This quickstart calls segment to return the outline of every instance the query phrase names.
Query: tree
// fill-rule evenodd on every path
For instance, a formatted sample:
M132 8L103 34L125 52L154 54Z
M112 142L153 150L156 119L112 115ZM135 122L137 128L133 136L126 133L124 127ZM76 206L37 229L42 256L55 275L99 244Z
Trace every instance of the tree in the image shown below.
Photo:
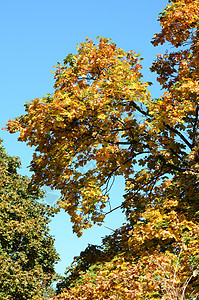
M152 43L156 46L168 42L174 51L159 55L150 70L157 73L159 81L165 91L160 99L152 99L148 90L148 84L141 81L141 68L139 56L132 51L126 53L109 40L101 38L96 46L93 41L88 40L78 46L76 55L68 54L63 65L57 64L55 75L55 90L53 94L26 104L26 114L8 123L7 128L11 133L20 131L20 141L27 141L28 145L37 147L30 167L34 173L32 180L35 185L43 184L50 185L61 191L59 206L65 209L71 217L74 231L80 236L83 229L90 227L94 223L102 224L105 215L104 210L109 199L108 193L116 175L121 175L125 177L126 188L124 199L121 203L121 207L126 215L127 223L115 232L113 236L105 238L105 244L116 256L101 264L103 271L97 266L96 277L91 273L80 274L82 288L79 284L66 293L66 299L83 299L84 295L89 299L100 299L99 292L110 273L110 281L102 294L113 299L147 299L155 297L159 299L179 299L185 296L184 284L188 283L186 290L186 297L197 297L199 285L197 271L199 260L199 209L198 205L199 185L198 179L199 165L198 123L199 65L199 6L198 0L176 0L171 2L160 15L161 32L155 35ZM157 276L163 278L166 274L172 279L175 273L180 283L177 298L165 293L165 286L156 280ZM85 293L89 276L93 277L95 282L100 282L100 288L96 283L91 287L90 296ZM129 272L135 277L136 286L127 280ZM111 271L111 266L116 259L116 273ZM180 253L178 272L175 266ZM127 273L123 274L123 259ZM123 283L113 280L123 277ZM112 283L114 283L113 292L110 292Z
M192 299L198 294L189 291L188 294L186 290L189 284L194 277L197 276L196 272L192 275L188 277L186 281L182 281L181 273L179 270L179 261L177 257L171 257L171 253L166 252L164 255L160 254L152 257L150 256L142 257L137 260L131 262L125 259L123 255L124 254L116 256L112 260L92 265L86 272L82 273L78 279L70 287L60 294L52 299L56 300L85 299L89 300L94 299L165 299L173 299L177 300ZM185 298L186 293L189 297Z
M1 144L0 146L0 237L0 299L14 299L18 300L29 299L38 299L43 294L43 290L51 283L55 274L54 265L58 258L54 245L54 240L50 234L48 225L50 218L54 214L52 209L37 201L42 198L43 193L37 188L32 186L29 179L18 174L16 169L21 166L18 158L8 156Z

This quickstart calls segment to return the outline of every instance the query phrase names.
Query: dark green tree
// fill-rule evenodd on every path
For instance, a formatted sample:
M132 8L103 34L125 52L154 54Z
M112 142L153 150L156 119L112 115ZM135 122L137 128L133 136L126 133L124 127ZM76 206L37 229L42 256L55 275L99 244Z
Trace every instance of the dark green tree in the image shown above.
M0 139L0 300L11 299L19 300L36 299L43 295L43 291L50 285L55 275L54 265L59 258L54 247L54 239L49 233L49 229L48 225L50 218L54 213L54 209L37 201L43 197L43 192L37 188L31 186L29 179L18 174L16 169L20 167L20 162L18 158L8 156L1 144Z

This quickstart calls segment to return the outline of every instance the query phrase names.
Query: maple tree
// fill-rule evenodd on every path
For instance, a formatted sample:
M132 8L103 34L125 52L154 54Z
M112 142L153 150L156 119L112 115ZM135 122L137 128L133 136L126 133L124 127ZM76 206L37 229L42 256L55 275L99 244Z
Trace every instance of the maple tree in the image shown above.
M199 261L199 208L198 204L199 186L198 178L199 166L198 122L199 66L199 0L176 0L171 2L160 15L159 19L162 29L160 33L155 35L152 42L155 46L166 43L170 44L173 51L158 56L150 71L157 73L159 82L165 91L162 97L153 100L148 91L149 83L142 82L141 68L139 56L132 51L126 52L107 39L100 38L97 45L89 39L79 45L75 55L69 54L62 65L57 65L55 75L55 90L53 94L26 104L26 114L7 123L7 128L11 133L20 131L19 139L36 148L30 168L34 173L32 181L35 185L46 184L62 191L59 206L67 211L71 217L74 231L80 236L83 230L95 223L102 224L105 215L104 210L109 199L109 190L115 177L119 175L125 178L126 190L121 206L128 222L104 240L103 258L97 265L95 259L84 268L83 261L73 267L74 285L57 299L103 299L107 297L111 299L181 299L198 297L199 285L197 272ZM96 269L93 274L88 267Z
M19 158L8 156L1 144L0 146L0 239L0 299L8 300L11 299L21 300L26 299L38 299L42 295L45 288L50 285L55 274L54 263L58 260L58 256L54 247L54 239L49 233L48 223L53 215L54 210L39 202L37 200L42 198L43 193L37 188L31 188L30 180L24 176L18 175L17 170L20 166Z

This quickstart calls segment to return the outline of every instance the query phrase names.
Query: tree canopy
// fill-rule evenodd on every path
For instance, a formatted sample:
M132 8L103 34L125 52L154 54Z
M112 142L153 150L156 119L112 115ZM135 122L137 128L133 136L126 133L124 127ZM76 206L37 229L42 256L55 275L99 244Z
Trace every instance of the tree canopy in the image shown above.
M54 247L54 239L49 233L48 223L53 215L53 210L45 205L36 201L42 198L43 193L37 188L32 187L29 179L18 174L16 169L20 167L19 159L15 157L11 157L7 155L1 144L0 147L0 237L0 299L7 300L39 299L46 287L51 284L55 272L54 265L59 258Z
M36 99L26 104L26 114L8 122L7 128L11 133L20 131L19 140L26 141L28 145L36 147L31 164L31 169L34 173L32 181L35 185L46 184L62 191L59 206L67 211L71 217L74 231L80 236L83 230L95 223L102 224L105 215L104 210L109 199L109 191L116 175L124 176L126 188L121 207L126 215L127 223L115 231L114 235L104 239L104 253L108 254L103 262L92 265L86 273L81 273L82 260L76 283L59 299L132 299L184 299L185 295L191 299L198 296L199 288L198 275L199 254L199 207L198 203L199 187L198 175L199 169L198 119L199 87L199 0L176 0L171 2L160 15L159 19L162 29L159 34L155 34L152 42L154 46L166 43L171 46L171 51L157 57L150 70L157 73L158 80L164 90L162 97L153 100L147 88L151 84L142 81L141 68L139 56L132 51L126 52L107 39L101 37L97 44L88 39L77 47L77 54L69 54L62 64L56 65L54 93L41 99Z

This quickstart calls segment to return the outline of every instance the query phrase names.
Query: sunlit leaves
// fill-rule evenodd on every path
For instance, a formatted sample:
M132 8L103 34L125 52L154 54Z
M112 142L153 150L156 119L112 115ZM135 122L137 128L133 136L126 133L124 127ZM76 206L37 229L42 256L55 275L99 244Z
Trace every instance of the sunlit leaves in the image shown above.
M132 155L136 157L143 149L143 145L139 145L139 126L135 117L137 105L135 101L145 102L149 96L146 89L147 85L140 81L141 75L139 71L141 67L137 55L132 52L127 53L108 40L101 38L97 46L90 39L79 45L77 55L69 55L64 61L64 65L57 64L55 75L55 93L42 99L35 99L26 105L27 114L8 123L8 130L13 133L16 129L20 131L20 141L27 141L28 145L37 147L30 168L36 173L33 177L33 182L49 185L61 190L62 195L59 204L69 213L74 224L74 231L81 235L81 229L89 227L94 223L101 223L103 219L103 209L107 200L108 194L104 191L111 177L117 175L124 175L127 179L132 172L131 164ZM136 144L134 149L129 148L132 138ZM84 170L89 165L87 171Z

